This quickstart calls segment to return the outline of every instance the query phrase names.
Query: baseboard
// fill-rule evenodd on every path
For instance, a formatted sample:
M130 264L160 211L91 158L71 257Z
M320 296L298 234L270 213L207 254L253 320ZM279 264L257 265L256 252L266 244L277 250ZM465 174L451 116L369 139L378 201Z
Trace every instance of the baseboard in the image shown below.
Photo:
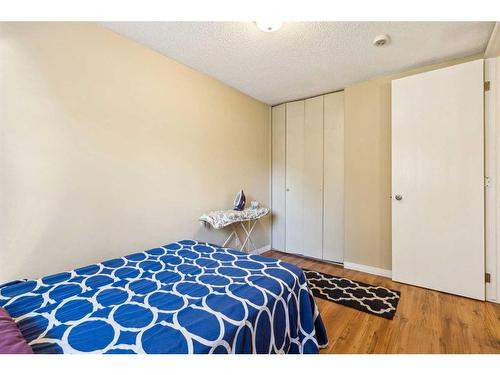
M250 254L261 254L267 251L270 251L271 249L271 245L269 244L252 251L249 251Z
M292 255L307 259L311 259L316 261L330 263L338 266L342 266L342 264L345 269L349 269L367 273L385 277L392 278L392 271L386 269L360 264L348 262L339 263L337 262L332 262L327 260L308 257L304 256L300 254L292 254ZM269 245L256 250L255 254L258 251L264 252L272 249L271 246ZM290 254L280 250L273 249L275 251L281 252L286 254Z
M349 262L344 262L344 268L363 272L390 278L392 277L392 271L390 270L380 268L366 265L353 263Z

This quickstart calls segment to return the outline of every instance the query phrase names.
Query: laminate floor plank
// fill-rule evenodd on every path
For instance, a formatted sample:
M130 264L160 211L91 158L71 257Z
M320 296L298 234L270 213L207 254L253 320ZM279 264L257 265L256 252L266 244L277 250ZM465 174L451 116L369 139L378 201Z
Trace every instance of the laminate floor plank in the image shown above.
M327 353L406 353L410 354L417 353L500 353L500 304L484 302L395 282L388 278L346 269L338 265L275 251L269 251L263 254L309 269L355 280L400 291L401 295L396 314L392 321L318 298L316 300L329 337L329 345L320 352Z

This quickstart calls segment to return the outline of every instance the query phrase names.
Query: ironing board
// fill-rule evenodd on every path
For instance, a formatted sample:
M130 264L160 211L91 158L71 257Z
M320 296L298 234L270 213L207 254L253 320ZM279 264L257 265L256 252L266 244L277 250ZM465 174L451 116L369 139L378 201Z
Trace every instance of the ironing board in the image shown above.
M255 251L257 249L251 238L252 233L258 220L267 215L270 211L270 209L266 207L260 207L255 209L249 208L241 211L231 210L222 210L209 212L202 215L199 219L201 221L209 224L216 229L221 229L225 227L230 226L232 230L222 246L225 247L234 239L237 243L240 250L248 252L250 249L250 245ZM242 242L236 230L238 225L241 227L244 233L244 238Z

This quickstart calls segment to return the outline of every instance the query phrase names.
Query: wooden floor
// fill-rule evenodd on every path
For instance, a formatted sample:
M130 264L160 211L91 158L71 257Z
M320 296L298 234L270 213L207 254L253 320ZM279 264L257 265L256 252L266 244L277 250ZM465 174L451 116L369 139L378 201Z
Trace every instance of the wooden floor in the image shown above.
M387 278L345 269L343 267L274 251L270 251L262 254L295 264L302 267L375 285L382 286L400 291L401 295L396 314L392 321L321 299L316 298L329 338L329 346L321 351L324 353L500 353L500 304L483 302L395 282Z

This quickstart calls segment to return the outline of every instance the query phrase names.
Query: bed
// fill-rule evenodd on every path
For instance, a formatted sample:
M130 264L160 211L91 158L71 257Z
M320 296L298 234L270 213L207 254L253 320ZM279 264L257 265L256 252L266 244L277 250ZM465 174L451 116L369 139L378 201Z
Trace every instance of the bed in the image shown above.
M243 253L236 250L191 240L184 240L160 247L37 279L12 282L0 287L0 306L7 310L16 322L25 338L35 353L230 353L316 353L329 342L314 298L309 290L303 271L294 265L271 258Z

